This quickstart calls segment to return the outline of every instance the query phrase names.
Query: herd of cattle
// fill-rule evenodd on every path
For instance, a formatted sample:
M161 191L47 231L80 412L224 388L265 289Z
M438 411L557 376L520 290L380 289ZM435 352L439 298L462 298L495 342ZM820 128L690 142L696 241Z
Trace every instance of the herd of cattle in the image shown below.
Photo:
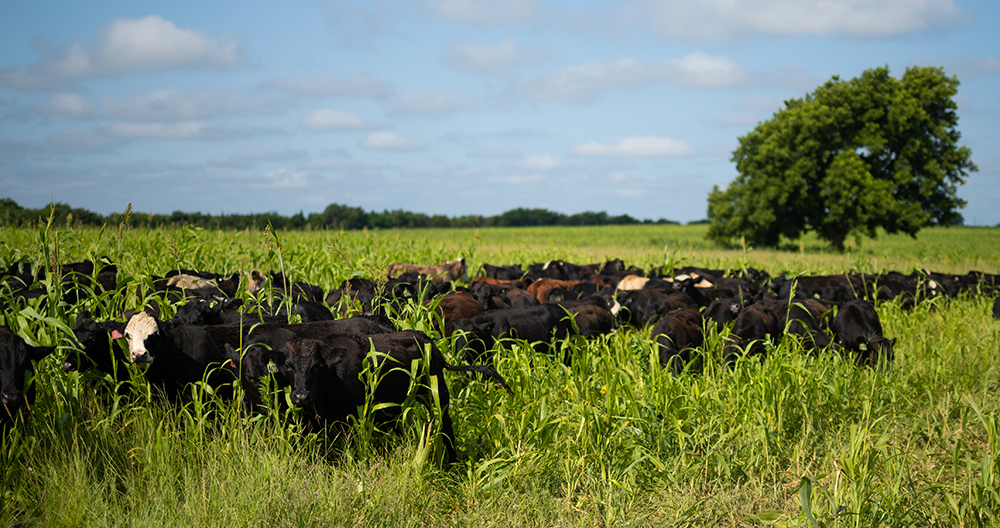
M383 278L352 278L329 292L318 286L258 272L224 274L176 269L137 288L140 298L149 300L141 312L91 314L81 303L96 291L122 295L134 285L119 284L115 265L96 266L89 261L61 266L61 280L45 281L45 270L14 263L0 278L0 306L7 321L35 297L41 305L56 298L44 285L56 285L68 313L77 313L72 332L58 349L67 350L63 370L98 370L124 381L130 379L129 364L139 365L145 379L174 401L182 399L186 385L204 380L223 397L232 398L239 383L248 412L264 412L286 403L261 383L289 391L287 401L301 409L305 430L322 430L356 415L370 393L376 403L403 403L411 387L410 362L427 360L423 389L436 384L441 411L441 430L448 459L455 460L445 370L477 373L511 391L493 365L492 355L523 341L540 353L561 354L567 365L573 359L568 337L605 335L624 325L646 330L658 349L660 364L676 373L696 369L706 335L716 331L723 337L721 355L729 365L741 356L765 356L768 342L794 338L806 351L837 350L861 366L885 368L892 364L894 339L887 338L873 304L894 299L906 308L934 297L1000 293L1000 276L976 272L960 275L927 272L778 277L750 268L733 271L697 268L643 270L616 260L582 266L558 260L521 267L483 264L476 278L469 280L463 258L437 265L393 264ZM36 362L56 351L56 346L31 346L8 328L0 326L0 421L6 426L33 401L33 385L24 386ZM436 332L447 337L462 365L450 365L431 337L420 331L398 329L394 323L410 302L425 304ZM380 371L381 381L374 387L367 386L366 368ZM374 419L389 420L393 406L387 404ZM172 303L170 319L161 318L162 303ZM1000 298L996 299L992 314L1000 319Z

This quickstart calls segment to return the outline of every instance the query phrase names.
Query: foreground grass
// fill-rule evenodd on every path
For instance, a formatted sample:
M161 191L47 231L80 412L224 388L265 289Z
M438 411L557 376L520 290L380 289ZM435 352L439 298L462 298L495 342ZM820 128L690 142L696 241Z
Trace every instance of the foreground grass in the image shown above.
M513 395L471 378L448 375L460 463L444 470L430 460L440 453L420 438L428 415L417 405L399 434L370 439L362 426L335 443L297 435L287 421L243 416L237 406L204 396L182 408L162 404L138 383L118 400L108 381L61 371L56 357L40 364L32 420L4 434L0 454L0 524L56 526L231 525L687 526L810 525L810 517L824 526L991 526L1000 514L997 437L1000 325L990 317L991 298L942 299L905 311L890 303L878 307L888 335L898 338L895 364L887 371L860 370L835 355L808 356L792 340L770 345L768 359L724 367L718 357L720 335L709 338L701 371L672 376L659 369L646 331L623 329L601 339L565 341L573 351L572 367L520 344L498 356L497 365L515 391ZM434 232L279 234L277 244L258 232L216 233L189 231L109 234L83 230L54 234L14 231L2 246L5 268L13 254L38 257L42 243L65 261L110 255L128 282L172 268L235 269L249 265L278 269L277 259L297 276L327 286L395 259L428 262L463 254L478 263L536 262L558 257L581 263L617 256L645 267L666 264L736 267L752 265L772 271L836 272L894 259L910 259L890 268L998 272L997 256L970 241L982 231L947 231L920 252L905 248L910 241L879 240L875 257L812 252L703 251L686 227L628 234L617 229L453 232L450 238ZM70 324L75 310L60 305L5 315L43 343L69 345L64 332L45 317ZM138 304L131 282L118 298L93 296L87 303L120 308ZM962 265L950 251L967 237L978 265ZM425 328L426 314L418 311L399 319L405 326ZM646 236L664 237L677 251L654 248ZM439 346L452 359L456 353L444 338ZM984 230L987 245L998 230Z

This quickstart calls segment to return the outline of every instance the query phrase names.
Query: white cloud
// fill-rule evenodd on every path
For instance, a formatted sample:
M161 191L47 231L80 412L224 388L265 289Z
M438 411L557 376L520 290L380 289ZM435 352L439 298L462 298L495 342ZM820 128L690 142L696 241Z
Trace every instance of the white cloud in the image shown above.
M369 149L378 150L402 151L415 150L420 149L424 147L423 143L419 140L390 131L383 130L374 132L367 137L362 143L362 146Z
M197 90L187 93L177 88L156 90L148 93L130 96L104 97L95 101L88 101L75 94L56 94L36 107L42 114L71 119L113 119L133 121L174 121L195 120L213 116L271 114L281 111L289 105L285 102L259 99L238 90L231 91Z
M496 45L469 43L453 43L449 45L446 57L448 63L457 68L471 73L494 77L505 77L511 75L511 68L517 64L536 63L544 59L547 54L543 48L522 49L510 38Z
M615 144L604 144L596 142L588 142L575 145L569 150L572 155L580 157L675 157L690 156L695 153L695 148L689 143L664 137L648 136L626 137Z
M479 149L467 153L468 156L472 157L492 159L514 159L520 156L518 152L510 150L492 149Z
M548 155L537 155L526 158L516 166L521 169L532 170L553 170L561 168L560 160L556 157Z
M695 2L684 0L631 0L626 8L627 16L650 25L665 38L677 40L688 39L704 40L723 39L758 34L783 36L798 35L880 37L895 36L955 23L963 16L955 0L702 0Z
M556 99L587 100L599 92L621 87L645 83L667 83L693 88L718 88L738 85L748 78L747 72L727 57L713 56L698 51L678 59L670 59L658 64L646 64L632 58L625 58L612 62L599 62L563 68L529 81L517 89L520 96L532 99Z
M285 169L278 170L269 172L261 175L263 182L251 184L251 187L259 189L288 189L305 188L308 182L306 181L305 174L300 172L292 172Z
M447 21L451 22L481 26L493 26L527 22L536 17L542 11L536 0L425 0L425 5L429 8L439 17Z
M315 110L306 114L303 118L301 124L306 128L313 131L342 130L357 130L371 128L371 125L361 116L324 108Z
M393 98L393 114L404 115L441 116L474 109L478 103L476 98L448 90L441 90L430 92L410 93Z
M46 115L55 116L73 119L91 119L95 114L95 110L94 105L75 94L63 94L55 95L47 101L37 106L37 110Z
M957 75L962 78L983 75L995 75L1000 74L1000 59L992 57L986 58L972 58L966 59L944 58L929 58L918 61L924 64L941 64L950 75Z
M74 146L84 150L88 148L99 148L136 139L202 139L215 140L250 136L255 132L244 128L232 128L222 127L203 121L187 121L172 123L145 123L117 122L89 129L69 129L50 136L49 140L52 144L64 147Z
M370 171L388 168L388 163L381 161L363 161L332 159L317 159L309 162L305 167L312 170L334 170L357 171Z
M223 167L249 167L261 162L291 161L304 158L306 155L305 151L298 149L288 149L281 151L244 150L234 154L216 156L210 159L210 164Z
M260 84L261 88L290 92L298 95L347 97L380 99L390 97L395 91L392 86L366 73L358 73L348 77L338 77L332 74L309 75L271 79Z
M66 80L113 76L130 73L162 71L176 69L216 69L233 67L241 62L244 53L229 36L214 38L194 29L180 29L175 24L156 15L150 15L139 19L116 18L97 32L95 40L89 43L74 42L64 48L52 51L40 62L28 67L7 68L0 71L0 83L17 90L43 90L66 87Z
M125 139L132 139L136 138L149 139L199 139L212 137L214 133L208 123L195 121L196 122L164 123L113 123L106 128L113 136Z

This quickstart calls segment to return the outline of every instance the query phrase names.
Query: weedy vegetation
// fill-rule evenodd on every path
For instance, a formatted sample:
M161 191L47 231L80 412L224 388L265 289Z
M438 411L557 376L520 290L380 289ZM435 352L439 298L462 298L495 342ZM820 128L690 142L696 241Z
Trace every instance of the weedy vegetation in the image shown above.
M378 277L390 262L434 263L464 255L473 275L479 265L542 262L557 258L584 264L617 257L645 269L688 265L733 269L754 267L778 274L930 270L949 273L1000 272L1000 229L954 227L923 229L918 240L889 235L836 254L811 237L773 251L723 250L704 241L705 226L649 226L336 232L161 230L131 229L126 216L121 225L102 229L0 228L0 267L20 262L48 268L85 259L118 264L117 292L86 291L81 304L66 304L58 277L47 275L48 295L24 301L0 289L6 305L0 321L33 344L60 347L36 367L34 405L3 434L0 446L0 525L9 526L410 526L994 526L1000 523L1000 323L991 316L992 297L969 295L925 301L910 310L890 301L876 306L888 336L897 338L894 363L886 370L860 368L836 354L808 355L793 338L767 344L766 360L740 359L730 368L721 360L722 335L712 329L700 351L702 370L675 375L661 368L647 329L622 328L598 338L567 337L560 346L572 351L571 367L558 355L537 355L525 341L493 354L514 393L465 374L447 373L459 463L443 466L435 387L430 387L430 404L420 400L415 382L396 426L378 427L365 418L380 410L370 401L336 438L300 432L295 410L278 403L288 395L277 393L270 414L249 414L202 383L190 385L184 404L166 403L134 369L124 381L90 372L63 372L62 357L76 346L70 328L80 309L118 316L149 301L150 277L173 269L282 270L288 277L331 288L350 277ZM397 326L429 333L451 363L459 363L453 342L433 329L430 306L410 305L394 315ZM401 366L419 381L419 365Z

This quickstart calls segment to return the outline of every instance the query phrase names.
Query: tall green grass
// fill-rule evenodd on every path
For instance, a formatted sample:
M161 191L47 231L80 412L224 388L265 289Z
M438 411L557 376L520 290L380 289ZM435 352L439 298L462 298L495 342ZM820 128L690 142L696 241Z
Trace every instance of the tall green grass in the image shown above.
M885 371L862 368L835 354L808 355L793 339L767 344L767 359L742 359L729 368L720 357L722 335L711 331L700 357L702 367L675 376L661 369L647 330L619 329L606 337L566 339L558 345L572 354L569 367L558 354L538 354L524 341L495 352L496 367L507 379L514 394L476 377L446 373L460 463L442 467L434 398L418 398L416 381L398 427L378 431L369 420L358 420L335 438L300 433L293 416L283 416L278 405L269 416L252 416L198 384L183 405L165 403L136 372L123 386L93 373L62 373L60 356L74 346L68 329L80 308L62 304L60 284L49 284L60 294L19 304L0 319L36 344L59 345L57 353L41 362L34 380L38 396L27 420L4 433L0 447L0 525L60 526L177 525L301 526L305 525L626 526L996 526L1000 491L997 444L1000 326L990 315L991 298L934 299L907 311L892 302L877 307L888 335L898 338L895 363ZM778 251L720 250L702 243L700 227L654 226L543 229L274 233L281 251L264 231L212 232L199 230L141 231L122 226L115 230L0 229L0 266L21 261L48 264L106 257L120 266L118 293L87 292L84 307L115 315L144 304L137 287L169 269L283 269L290 278L332 287L350 276L372 276L391 261L439 262L462 254L472 265L540 262L553 258L589 263L618 256L638 266L756 267L777 273L931 269L935 271L1000 273L1000 229L925 229L918 240L885 236L841 256L810 245ZM438 334L431 323L430 306L408 306L394 316L400 326L429 332L452 363L458 360L451 340ZM418 381L420 365L401 365L407 371Z

